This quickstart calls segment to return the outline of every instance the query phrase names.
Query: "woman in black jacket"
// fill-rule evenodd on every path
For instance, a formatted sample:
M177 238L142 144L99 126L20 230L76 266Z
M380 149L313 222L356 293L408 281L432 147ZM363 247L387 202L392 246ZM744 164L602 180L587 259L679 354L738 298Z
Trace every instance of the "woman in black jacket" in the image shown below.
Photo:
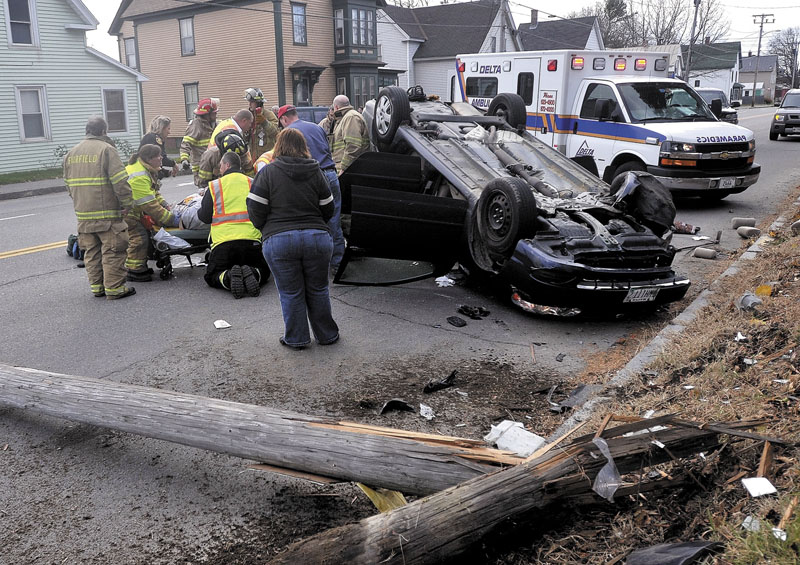
M140 140L140 149L143 145L150 144L155 144L161 148L162 158L162 167L159 171L158 179L161 179L167 176L176 176L178 171L178 166L176 162L168 157L165 149L164 140L169 137L171 125L171 118L160 115L151 120L150 131ZM169 172L170 167L173 171Z
M273 152L273 161L259 172L253 182L247 200L249 218L255 227L261 230L263 238L263 253L273 275L279 294L285 326L284 336L279 340L282 345L295 349L302 349L311 343L309 324L319 345L334 344L339 338L339 329L332 316L328 275L333 243L327 224L334 211L333 197L317 161L311 158L303 134L295 128L286 128L279 133Z

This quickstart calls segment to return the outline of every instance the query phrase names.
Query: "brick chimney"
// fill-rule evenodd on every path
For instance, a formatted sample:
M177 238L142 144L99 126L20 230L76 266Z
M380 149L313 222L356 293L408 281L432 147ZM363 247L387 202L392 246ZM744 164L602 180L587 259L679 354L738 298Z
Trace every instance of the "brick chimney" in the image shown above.
M711 43L711 39L710 36L706 36L705 39L704 43L707 45L709 45Z
M536 9L531 9L531 16L530 29L536 29L538 25L538 10Z

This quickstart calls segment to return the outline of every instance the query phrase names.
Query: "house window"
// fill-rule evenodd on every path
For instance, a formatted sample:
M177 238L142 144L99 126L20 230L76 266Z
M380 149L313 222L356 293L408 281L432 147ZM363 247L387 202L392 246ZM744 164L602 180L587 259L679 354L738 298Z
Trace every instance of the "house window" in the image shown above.
M125 94L125 89L115 88L102 88L104 116L108 124L108 132L127 132L127 116Z
M193 18L179 19L181 50L182 56L195 55L195 48L193 24Z
M303 4L292 4L293 32L293 36L294 44L305 45L307 44L306 13L306 6Z
M367 45L371 46L375 44L374 12L369 10L353 8L351 11L352 23L351 29L352 33L352 43L355 45Z
M194 116L193 111L196 107L199 100L198 91L199 83L195 82L195 83L183 83L184 92L185 110L186 121L188 122L192 120Z
M338 77L337 80L337 95L342 94L342 95L346 95L347 94L346 87L346 78L344 77Z
M700 85L700 80L695 80L694 82L694 86L697 87L701 86Z
M522 97L526 106L530 106L533 101L533 91L534 77L533 73L529 73L519 73L518 75L517 94Z
M33 46L38 45L38 38L35 13L35 5L29 0L6 0L7 9L5 10L10 34L10 45L29 45Z
M364 107L367 101L376 97L376 76L353 76L353 95L351 98L351 102L354 108L359 109L359 110Z
M133 38L125 38L124 41L124 45L126 61L126 65L132 68L137 68L136 50L135 39Z
M16 88L17 108L21 138L23 142L29 141L50 140L49 122L47 114L46 101L44 86L21 86Z
M334 11L335 17L335 46L343 46L345 42L344 33L345 28L344 25L344 17L342 9L338 9Z

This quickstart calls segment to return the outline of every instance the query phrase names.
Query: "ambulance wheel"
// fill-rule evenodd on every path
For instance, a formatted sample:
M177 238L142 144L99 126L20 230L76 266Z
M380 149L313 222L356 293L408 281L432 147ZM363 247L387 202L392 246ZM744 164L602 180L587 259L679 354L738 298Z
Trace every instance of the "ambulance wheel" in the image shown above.
M373 136L382 146L390 146L397 131L401 124L408 121L410 117L410 105L407 92L398 86L389 86L381 89L376 101L373 121Z
M524 100L518 95L514 93L501 93L494 97L488 109L488 114L503 118L513 128L525 127L527 123L527 114Z
M479 233L489 252L504 257L510 256L519 239L529 237L535 234L538 211L535 197L530 187L520 178L495 178L490 181L483 190L477 204L477 224Z
M610 180L610 184L612 184L614 179L625 173L630 171L634 171L645 172L646 168L645 165L638 161L628 161L616 168L613 175Z

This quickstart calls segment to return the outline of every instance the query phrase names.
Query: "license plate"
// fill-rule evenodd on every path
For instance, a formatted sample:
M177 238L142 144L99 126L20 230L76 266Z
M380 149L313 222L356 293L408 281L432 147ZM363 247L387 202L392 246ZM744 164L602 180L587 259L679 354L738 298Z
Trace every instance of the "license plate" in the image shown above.
M636 288L629 290L623 302L627 303L650 302L655 300L659 290L658 288Z
M788 127L790 128L785 128L785 133L790 134L788 133L793 133L795 132L795 128Z
M735 178L729 177L725 178L720 179L719 187L724 189L727 188L733 188L735 185Z

